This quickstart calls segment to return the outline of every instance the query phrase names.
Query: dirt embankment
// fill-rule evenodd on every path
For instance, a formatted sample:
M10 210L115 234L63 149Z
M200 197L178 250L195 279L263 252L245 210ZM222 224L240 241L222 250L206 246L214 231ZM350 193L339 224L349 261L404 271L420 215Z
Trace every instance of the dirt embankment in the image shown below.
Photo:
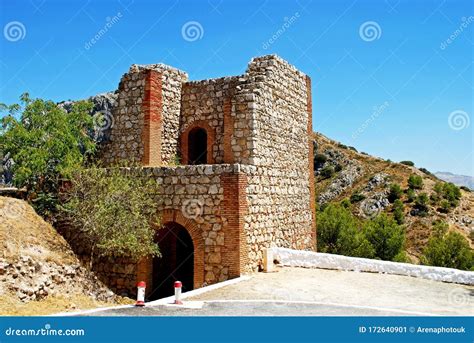
M5 197L0 197L0 315L39 315L59 312L71 309L88 308L130 302L130 299L118 297L96 278L94 274L81 264L63 237L49 224L36 214L33 208L23 200Z

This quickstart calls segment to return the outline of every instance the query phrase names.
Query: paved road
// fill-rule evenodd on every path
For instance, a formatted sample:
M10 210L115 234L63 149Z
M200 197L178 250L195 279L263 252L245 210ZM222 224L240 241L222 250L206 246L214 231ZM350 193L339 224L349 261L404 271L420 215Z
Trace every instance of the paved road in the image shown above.
M178 308L160 305L156 307L114 309L93 314L94 315L157 315L180 316L196 315L205 316L211 315L220 316L273 315L277 316L340 315L358 316L381 315L429 315L474 316L474 287L396 275L316 269L294 268L280 268L274 273L259 273L246 280L185 299L192 305L201 304L200 308Z
M327 305L303 303L267 302L217 302L204 303L202 308L186 308L175 306L166 306L160 305L151 307L135 308L125 308L94 313L90 315L99 316L391 316L408 315L405 313L383 310Z

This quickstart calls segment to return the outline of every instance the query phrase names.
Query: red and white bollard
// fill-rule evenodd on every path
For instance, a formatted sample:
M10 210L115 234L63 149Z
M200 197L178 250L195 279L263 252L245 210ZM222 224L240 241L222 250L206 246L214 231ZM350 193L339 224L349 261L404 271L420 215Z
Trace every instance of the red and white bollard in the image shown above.
M137 285L137 300L135 306L145 306L145 301L144 303L145 298L145 294L146 284L144 281L140 281Z
M184 303L181 301L182 283L179 281L175 281L174 285L175 295L175 300L174 304L181 305Z

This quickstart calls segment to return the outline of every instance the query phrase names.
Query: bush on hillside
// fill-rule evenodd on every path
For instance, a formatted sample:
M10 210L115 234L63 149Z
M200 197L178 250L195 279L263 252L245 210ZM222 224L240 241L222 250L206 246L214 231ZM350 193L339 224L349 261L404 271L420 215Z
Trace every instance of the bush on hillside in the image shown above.
M421 193L416 197L415 202L414 209L416 210L412 213L415 215L422 216L427 216L429 211L428 204L429 199L426 193Z
M400 257L400 254L403 254L405 241L405 232L403 227L397 224L395 220L383 213L372 220L366 222L364 226L364 232L366 237L374 249L376 257L381 259L390 261Z
M420 168L418 169L424 173L424 174L432 176L433 175L430 171L425 168Z
M358 192L360 191L356 191L351 195L350 200L351 203L356 203L361 201L365 199L366 197L362 194Z
M421 176L413 174L414 175L410 175L408 179L408 184L409 188L414 189L422 189L423 187L423 181Z
M435 197L438 199L442 199L446 200L450 207L454 208L454 207L458 206L460 199L462 195L459 187L458 187L452 183L440 182L435 184L433 189L435 192ZM446 208L446 206L442 206L442 208ZM449 211L449 207L447 210Z
M474 270L473 263L474 265L474 253L470 248L469 243L460 233L454 232L449 232L442 235L434 235L430 238L421 258L421 262L426 265L460 269L465 270Z
M404 207L403 203L400 199L396 199L393 205L393 213L395 221L400 225L404 223Z
M410 161L400 161L400 164L403 164L409 166L413 166L415 165L414 162Z
M323 179L327 179L333 177L335 173L335 171L333 167L328 165L328 166L323 167L320 173L320 174Z
M73 226L88 244L91 248L91 265L94 256L124 256L137 260L143 257L158 254L158 249L154 241L155 227L159 224L159 220L156 216L157 184L151 179L127 175L119 168L112 168L106 169L95 167L76 172L67 191L67 202L62 208L63 213L71 222Z
M395 184L391 184L390 187L389 191L388 200L392 203L393 203L398 199L400 199L403 193L403 192L399 184L393 183Z
M374 253L373 249L359 228L359 222L352 214L349 209L339 205L333 204L328 204L323 211L318 214L317 247L318 251L327 253L338 254L349 256L365 257L369 258L373 257Z
M327 160L327 159L326 155L320 153L316 153L314 157L314 167L316 170L321 168Z
M409 202L413 202L416 198L416 194L414 190L410 188L406 191L407 195L407 201Z

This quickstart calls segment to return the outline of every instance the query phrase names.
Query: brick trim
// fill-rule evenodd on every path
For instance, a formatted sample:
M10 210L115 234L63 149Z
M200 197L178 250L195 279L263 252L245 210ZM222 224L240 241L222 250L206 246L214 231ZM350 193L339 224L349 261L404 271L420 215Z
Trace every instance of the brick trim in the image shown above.
M234 155L232 149L232 138L234 130L234 119L231 114L232 108L232 101L230 97L228 97L224 100L223 109L223 120L224 126L223 133L224 145L224 153L223 162L231 164L234 163Z
M311 235L313 247L316 251L316 213L315 190L314 167L314 156L313 139L312 116L312 93L311 78L308 76L306 76L307 103L308 127L309 154L308 158L309 162L309 178L310 202L310 209L312 216Z
M162 74L154 70L147 70L145 78L144 95L142 103L142 110L144 115L144 119L142 137L143 151L142 164L145 166L159 166L161 163L161 143L162 121L162 108L163 104L162 93Z
M247 175L240 173L224 173L221 177L221 185L223 189L224 198L222 203L221 214L227 221L224 231L224 242L222 258L223 265L229 267L229 278L239 277L249 263L248 248L246 236L244 228L244 220L245 216L248 212L248 207L246 193L247 183L248 185Z
M214 164L215 162L213 155L213 149L215 142L216 136L215 129L210 126L206 121L198 120L200 121L195 121L190 125L181 133L179 141L180 143L181 161L183 165L189 164L188 150L189 144L189 135L190 131L196 128L201 128L206 130L207 136L207 164Z

